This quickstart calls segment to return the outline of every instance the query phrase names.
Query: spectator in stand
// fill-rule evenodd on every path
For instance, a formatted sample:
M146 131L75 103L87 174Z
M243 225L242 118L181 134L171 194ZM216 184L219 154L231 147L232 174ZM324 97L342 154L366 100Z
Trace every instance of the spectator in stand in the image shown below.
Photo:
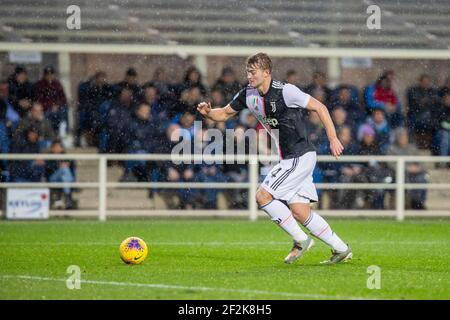
M6 117L7 105L4 100L0 100L0 153L9 153L10 147L10 137L9 130L6 123L7 123ZM0 182L8 182L9 178L8 161L6 160L0 160Z
M212 88L221 90L223 93L226 101L228 102L232 100L234 95L241 89L242 85L238 82L236 78L235 71L230 67L224 67L222 71L222 73L220 77L214 85ZM219 105L222 106L224 105Z
M316 150L318 154L322 154L324 147L327 143L326 135L325 130L323 126L317 113L315 112L310 112L304 116L308 116L308 120L306 123L306 131L308 134L308 141L312 143ZM313 178L315 182L320 183L327 179L329 163L324 163L322 162L317 165L314 170L313 174ZM318 194L320 200L322 196L322 190L318 189Z
M408 131L404 128L399 128L395 130L395 140L388 150L388 155L403 156L411 156L418 155L417 147L413 144L409 143L409 136ZM420 163L408 162L406 165L406 183L427 183L428 181L426 170ZM422 189L415 189L411 190L407 190L408 202L409 202L408 207L414 209L425 209L425 204L427 191ZM391 163L391 169L395 172L395 163Z
M432 137L434 133L436 124L435 125L433 114L439 109L439 99L436 90L433 88L430 76L426 74L422 74L419 78L418 85L407 90L408 108L408 115L409 127L413 130L414 141L419 147L426 148L430 148L432 141Z
M45 164L45 174L46 180L52 183L70 183L75 182L76 170L74 161L60 160L48 160ZM52 193L52 203L54 200L54 207L59 208L63 207L65 210L77 209L77 203L73 200L72 195L73 189L70 187L64 187L62 190L58 189L54 189ZM65 154L65 149L61 140L55 140L51 145L50 150L50 154Z
M12 104L14 108L21 118L26 117L31 106L32 100L32 85L28 78L27 70L22 66L16 66L14 73L8 78L9 88L9 96Z
M98 135L101 128L101 124L100 105L105 101L111 99L112 93L112 88L106 81L106 73L102 71L98 71L88 81L80 83L78 90L78 124L75 136L75 146L81 146L81 138L83 134L87 134L89 145L98 145Z
M318 71L314 71L313 76L312 83L307 86L304 91L312 96L317 97L321 97L322 100L319 101L323 102L327 107L329 105L331 94L331 90L327 85L327 79L325 73Z
M223 122L216 122L209 119L203 119L202 124L203 128L208 129L216 129L220 131L222 135L225 135L225 128L226 130L225 123ZM211 137L208 138L211 139Z
M223 91L218 88L213 88L210 93L210 98L211 104L213 108L218 107L224 106L230 102L226 100ZM239 114L238 114L233 117L227 121L223 123L219 123L215 122L216 126L220 124L224 126L224 128L231 129L235 128L238 125L239 121Z
M0 99L0 120L6 127L7 115L6 117L8 106L6 101L2 99Z
M42 79L35 83L33 87L33 100L41 103L44 109L45 115L52 125L54 131L62 138L67 134L68 118L68 109L67 100L62 86L56 77L55 70L51 65L44 68Z
M319 117L316 112L310 112L309 116L311 129L309 133L310 142L312 142L319 154L329 154L329 145L327 137L326 139L326 134ZM315 170L316 176L320 175L321 182L330 183L338 181L338 173L337 166L333 163L320 163L318 167ZM342 128L347 127L347 120L346 122L347 115L345 110L341 107L337 107L332 112L332 118L338 133ZM326 192L330 195L331 203L336 203L338 194L337 190L330 190Z
M153 85L157 90L161 96L165 96L169 91L170 89L170 85L168 80L168 76L164 68L160 67L159 67L157 68L156 68L153 74L153 78L152 78L151 82Z
M295 70L291 69L286 72L286 78L285 82L296 86L300 88L300 81L298 73Z
M227 181L241 183L248 182L248 168L247 164L243 164L236 161L232 164L224 164L223 171L226 177ZM234 128L234 138L233 151L235 155L244 154L249 154L250 152L249 138L247 138L245 134L246 129L243 125L239 124ZM248 203L248 193L246 189L242 190L236 189L230 189L225 191L225 195L227 198L231 209L243 209L247 207Z
M213 183L222 183L226 182L226 176L224 175L220 166L216 164L202 164L199 171L195 175L194 182ZM200 202L201 206L205 209L217 209L217 196L222 190L215 188L208 188L210 189L205 189L200 193L197 189L197 193L199 196L197 201ZM186 198L186 202L190 201Z
M132 149L128 152L137 153L171 153L172 144L166 145L162 144L166 139L166 129L168 125L168 120L166 116L166 111L162 109L156 87L150 86L143 89L147 100L141 102L135 114L132 126L132 138L133 144ZM137 165L133 168L133 175L140 181L160 181L160 172L163 168L163 163L158 162L136 162ZM152 198L154 189L149 189L149 197ZM153 107L158 108L157 112L153 112Z
M170 154L175 146L180 142L180 136L183 136L180 125L177 123L170 123L165 130L164 135L159 142L154 145L154 153L161 154ZM163 161L158 161L158 164L163 164ZM161 170L161 172L163 171L165 170ZM172 162L169 163L172 164Z
M436 118L435 122L437 123L437 137L439 145L439 155L444 156L450 156L450 92L449 92L443 96L441 106L439 112L436 113Z
M130 129L130 139L131 143L128 149L128 153L139 154L146 154L153 153L155 149L155 144L157 144L161 137L157 134L158 124L153 121L150 105L142 101L136 109L136 111L132 118ZM125 171L122 181L132 181L149 182L151 178L152 163L148 161L131 160L126 162Z
M147 103L143 102L138 105L134 114L133 113L132 121L130 126L131 136L131 144L128 150L129 153L153 153L154 148L159 138L156 134L156 124L153 120L151 112L151 107Z
M445 82L443 86L439 88L439 89L438 93L441 98L448 94L450 94L450 77L448 77Z
M181 118L184 128L175 123L170 124L167 129L165 138L160 143L156 144L155 152L158 153L170 154L175 146L182 141L189 141L193 144L193 131L191 132L189 123L193 123L194 116L191 117L186 111L185 119ZM153 171L158 175L152 178L158 181L169 182L194 182L195 173L194 172L194 166L190 164L179 163L170 161L164 162L158 161L156 170ZM160 191L160 193L170 209L181 208L192 208L199 196L198 190L192 189L164 189Z
M225 182L226 178L222 170L223 170L221 165L208 163L204 163L185 169L182 175L185 182L205 182L210 183ZM216 208L217 200L217 194L223 190L212 188L207 190L189 189L182 189L178 191L182 200L182 204L186 205L189 204L190 199L195 199L196 203L196 208L200 208L211 209ZM210 138L208 128L204 127L200 130L194 132L197 143L201 141L203 154L216 154L216 148L208 151L205 149L209 144ZM222 146L218 152L222 153L224 145ZM193 154L196 150L192 150Z
M132 115L134 111L133 96L133 92L131 88L124 86L121 90L119 97L113 100L112 101L106 117L106 137L107 135L106 151L110 153L126 153L130 144L130 130L129 130L132 120Z
M8 162L5 160L1 160L0 163L0 183L2 183L9 182L9 178L10 174L9 173ZM0 121L0 143L4 143L6 144L0 146L0 154L3 153L8 153L3 151L5 150L3 149L9 148L9 140L8 142L3 134L4 134L3 127L2 129L3 125ZM0 191L1 195L2 191Z
M255 128L259 130L260 129L259 126L260 124L253 113L249 112L251 111L247 109L243 109L239 114L239 124L243 125L246 129L251 128Z
M127 88L132 91L133 101L133 103L137 104L138 103L143 99L143 92L141 86L139 86L138 81L138 75L137 71L133 68L128 68L122 81L115 84L114 84L112 89L113 91L113 95L117 96L121 93L123 88Z
M14 139L18 137L23 136L24 132L30 127L35 127L39 129L40 135L40 142L39 140L41 150L48 149L51 145L52 141L56 139L56 135L52 127L50 122L46 119L44 114L43 107L40 102L34 102L28 115L19 122L18 126L13 135Z
M347 113L348 122L352 125L352 129L356 128L364 121L366 114L364 110L363 110L358 102L358 99L355 99L352 95L352 91L350 87L343 84L337 91L335 98L330 104L332 110L338 107L342 107Z
M365 125L361 126L360 130L366 125L368 125L375 131L376 135L376 142L379 147L379 154L386 154L388 148L390 143L390 139L391 129L386 119L384 109L374 109L371 116L366 119ZM361 137L361 133L358 132L358 137Z
M169 119L173 118L177 112L176 110L178 105L179 91L179 84L174 81L173 82L173 78L169 77L165 69L159 66L155 71L152 79L150 83L155 87L156 87L161 105L163 106L166 111L167 115Z
M380 155L380 148L376 140L376 133L374 129L368 124L364 124L359 128L358 135L358 139L360 142L360 154L363 155Z
M338 181L342 183L346 183L361 182L362 165L360 164L339 162L334 164L338 166L336 169L338 173ZM339 140L341 141L344 147L343 155L359 155L359 147L355 141L352 136L352 131L350 127L344 126L339 130L338 135ZM342 189L338 190L337 199L337 207L345 209L354 208L356 199L354 190Z
M326 139L325 129L324 128L317 113L315 112L310 112L308 116L308 120L306 123L307 128L306 129L309 135L308 136L308 141L312 143L318 152L322 154L321 149Z
M156 152L161 153L171 153L174 146L181 142L189 144L190 151L194 153L194 127L195 115L189 111L185 111L179 119L171 123L166 131L166 137L161 144L156 147ZM157 164L159 172L163 172L161 179L164 181L177 182L194 182L194 165L180 163L166 162ZM181 189L177 190L164 190L161 195L169 202L172 197L176 196L180 202L179 207L184 208L189 207L191 202L195 201L199 195L198 189Z
M182 115L179 120L178 124L180 125L181 131L183 135L183 138L187 140L188 141L194 141L194 124L196 117L194 113L190 111L185 111Z
M198 189L185 188L177 190L177 192L180 201L179 209L196 209L201 207L204 203L203 197L201 193L200 193ZM179 172L179 181L182 182L189 183L194 182L198 182L198 173L193 165L184 165Z
M385 183L392 182L392 172L384 163L380 163L376 161L371 161L363 166L362 175L361 173L362 182L371 183ZM379 155L381 151L376 139L376 131L368 124L363 124L359 131L359 140L361 141L359 155ZM384 209L384 198L385 190L368 190L363 192L358 192L357 200L356 201L358 207L362 207L368 204L371 209Z
M194 140L197 139L205 145L206 143L204 136L206 132L206 127L196 132L194 126L195 116L194 112L186 111L181 117L179 121L180 127L180 133L183 137L183 141L187 141L191 146L191 152L194 153ZM203 197L199 189L179 189L177 192L181 202L181 208L196 208L205 204ZM199 182L199 178L198 173L201 166L194 166L189 164L181 166L179 171L181 182ZM196 202L193 206L192 201Z
M365 88L364 95L365 100L369 113L376 109L380 109L385 111L385 116L391 128L396 128L404 125L404 120L403 111L398 97L393 88L394 73L391 71L387 71L381 75L379 79L375 83Z
M347 114L346 110L342 107L340 106L336 106L331 113L332 119L334 123L336 130L339 130L341 127L349 125L347 118Z
M204 97L202 94L201 88L197 86L195 86L187 90L187 98L183 101L185 101L189 108L189 110L195 109L195 106L199 103L197 102L204 99Z
M168 119L168 111L162 103L160 97L159 91L155 84L151 82L147 82L143 87L144 97L143 102L149 105L151 109L151 115L153 120L158 122L158 123L161 128L161 133L162 135L164 130L163 125Z
M178 107L178 113L175 117L175 118L179 118L186 110L190 112L195 112L196 108L196 107L200 101L204 100L204 97L202 96L200 88L196 86L190 88L183 91L181 96L180 99Z
M194 87L198 88L199 91L201 96L206 96L208 92L206 87L203 83L202 80L202 76L197 68L193 66L192 66L187 69L187 70L184 77L183 76L183 81L179 86L178 95L181 96L184 91L190 89Z
M312 97L316 99L322 103L327 105L328 107L329 105L329 103L327 101L327 97L324 90L319 89L314 89L311 94Z
M211 105L214 107L220 107L227 104L229 102L226 98L223 91L219 88L215 87L211 90L210 95Z
M333 162L329 164L326 178L327 182L353 183L357 182L361 182L362 165L360 164L341 162ZM355 205L356 195L355 190L342 189L335 192L331 192L330 195L332 199L331 208L349 209L353 209ZM337 132L339 139L344 147L343 155L359 155L359 145L354 140L352 136L352 129L348 126L342 126ZM324 152L329 153L329 146L327 143Z
M154 153L159 154L171 154L172 151L175 145L179 143L180 126L174 123L173 124L169 124L164 133L164 135L159 142L155 144L154 149ZM170 161L156 161L154 171L153 169L152 174L151 181L171 181L169 178L169 168L173 167L178 168L179 166ZM166 189L162 189L162 196L163 194L174 196L176 192L173 190ZM154 192L158 191L158 189L151 190ZM177 168L174 170L178 172Z
M358 104L362 110L364 111L362 107L363 106L360 106L360 93L358 87L354 85L342 83L343 84L339 84L332 90L331 97L330 101L332 105L336 103L339 99L345 100L344 104L350 102ZM345 97L339 97L339 94L347 94L347 96ZM344 92L340 92L344 89L349 91Z
M20 118L19 114L17 113L12 104L9 97L9 87L8 82L3 80L4 81L0 81L0 100L4 102L5 102L5 104L0 112L4 114L5 122L6 125L10 133L14 131L17 126L19 122Z
M42 160L15 160L10 162L9 171L13 182L40 182L44 178L45 172L45 162ZM18 136L13 142L11 148L11 153L15 153L36 154L41 152L39 141L40 139L40 133L38 128L33 126L25 130L22 136Z

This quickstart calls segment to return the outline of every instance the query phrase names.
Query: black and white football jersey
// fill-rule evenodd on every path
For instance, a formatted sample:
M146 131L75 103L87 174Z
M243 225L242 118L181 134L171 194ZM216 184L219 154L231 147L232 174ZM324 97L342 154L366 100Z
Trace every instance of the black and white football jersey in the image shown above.
M276 139L274 134L274 129L278 130L277 134L278 138L278 151L281 159L287 159L299 157L310 151L315 151L313 145L309 142L306 130L307 114L304 109L307 105L311 97L292 84L286 84L272 79L269 91L262 96L255 87L248 86L237 93L234 98L230 103L231 107L236 111L240 111L247 107L251 111L272 137Z

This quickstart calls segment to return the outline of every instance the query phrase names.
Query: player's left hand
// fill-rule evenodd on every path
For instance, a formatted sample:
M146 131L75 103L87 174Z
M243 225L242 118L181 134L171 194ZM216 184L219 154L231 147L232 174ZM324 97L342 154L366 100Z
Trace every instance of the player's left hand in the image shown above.
M343 145L342 144L339 140L338 138L333 138L335 139L330 140L330 147L331 153L337 160L342 153L344 149Z

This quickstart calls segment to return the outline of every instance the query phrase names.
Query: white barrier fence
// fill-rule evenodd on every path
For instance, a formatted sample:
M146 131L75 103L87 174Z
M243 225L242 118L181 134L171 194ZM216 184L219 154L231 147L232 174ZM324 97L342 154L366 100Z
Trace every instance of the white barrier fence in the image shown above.
M278 162L278 156L250 155L181 155L159 154L20 154L0 154L0 160L89 160L98 162L98 182L50 183L45 182L27 183L0 183L0 189L15 188L61 188L66 187L92 189L98 189L98 217L100 221L105 221L108 215L107 204L108 199L107 192L108 188L116 188L139 189L143 188L176 189L188 188L203 189L249 189L248 210L208 210L204 212L200 210L158 210L158 215L187 216L191 215L222 216L248 216L250 220L256 220L259 213L255 198L259 180L259 162ZM185 161L191 163L202 161L214 161L218 163L233 163L233 161L245 161L249 167L249 182L241 183L206 183L196 182L190 183L168 182L107 182L107 162L118 160L175 161ZM429 163L450 162L450 157L416 156L342 156L337 160L331 156L318 156L318 162L352 162L356 163L376 161L383 162L391 162L396 164L396 177L394 183L316 183L317 188L323 190L338 189L373 190L377 189L390 190L395 190L396 210L317 210L327 216L391 216L402 222L406 216L421 216L425 217L436 216L450 217L450 202L447 198L442 200L449 203L448 209L440 210L405 210L405 191L415 189L433 189L450 190L450 183L405 183L405 164L412 162ZM155 214L147 210L143 210L137 214L151 215ZM123 211L122 215L127 215L128 211Z

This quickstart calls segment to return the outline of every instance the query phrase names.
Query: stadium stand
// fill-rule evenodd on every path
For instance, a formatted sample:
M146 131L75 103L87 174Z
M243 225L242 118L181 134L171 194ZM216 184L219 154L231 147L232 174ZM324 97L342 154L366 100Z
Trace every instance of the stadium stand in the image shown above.
M450 44L450 33L447 16L450 12L450 3L444 0L432 0L432 6L424 2L409 0L407 5L398 6L390 0L376 1L385 11L382 28L378 30L369 30L366 26L367 15L366 10L371 1L349 0L336 2L331 5L313 0L301 1L287 1L257 0L246 1L246 10L240 10L241 1L199 0L186 2L178 0L163 1L78 1L77 5L83 8L83 28L74 32L67 31L65 10L71 1L37 1L26 0L20 1L27 7L18 7L15 0L4 0L0 9L1 22L0 37L1 41L20 41L73 43L115 43L180 44L205 45L327 47L372 48L442 48L447 49Z

